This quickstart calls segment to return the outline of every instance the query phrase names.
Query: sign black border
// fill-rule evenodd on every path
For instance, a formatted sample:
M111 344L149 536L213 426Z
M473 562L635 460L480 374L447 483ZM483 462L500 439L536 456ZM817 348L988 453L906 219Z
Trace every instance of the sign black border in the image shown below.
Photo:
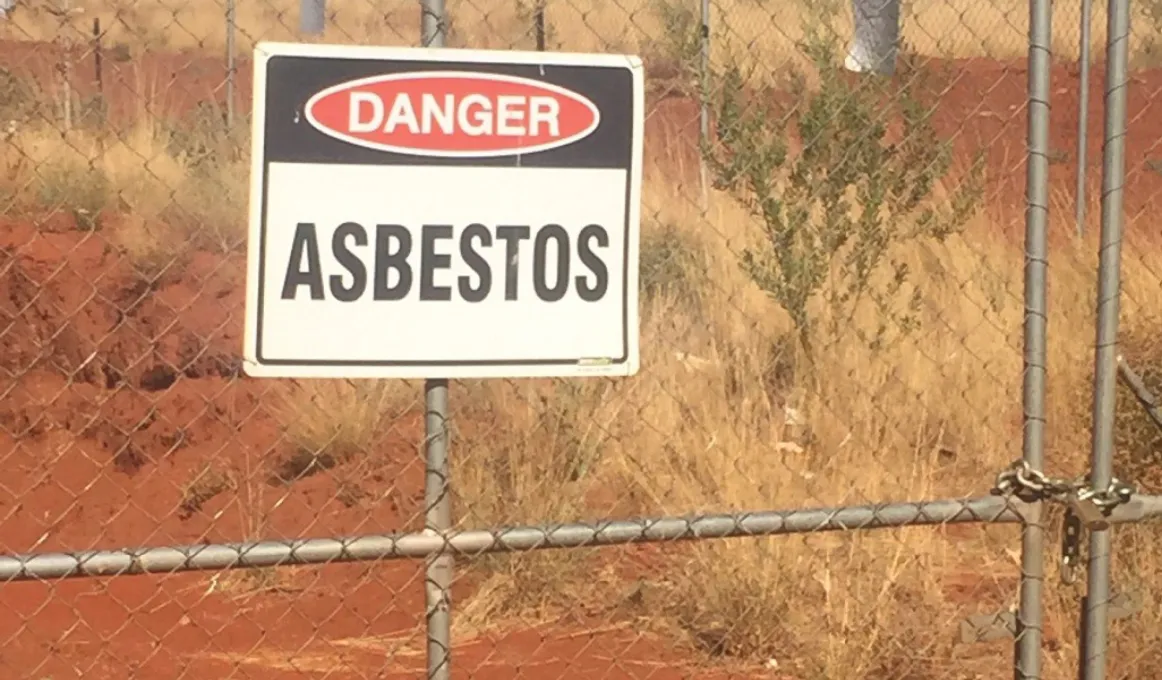
M593 367L625 365L630 359L630 292L629 270L632 239L633 203L636 165L641 163L639 154L630 153L626 175L622 280L622 353L620 357L583 357L506 360L494 359L460 360L338 360L267 358L263 356L263 306L266 269L266 237L269 190L269 169L271 162L266 153L265 121L254 120L255 126L262 125L262 183L258 250L257 293L253 347L255 360L260 366L347 367L360 368L387 367L418 368L575 366L584 365L587 359L594 360ZM533 62L497 59L493 61L456 60L457 51L449 53L440 63L441 69L492 72L488 67L527 66ZM632 125L645 114L638 110L642 93L631 90L630 113L630 148L643 142L632 137L643 132ZM468 165L497 166L491 159L440 159L446 164L461 167ZM569 65L574 68L632 70L633 66L628 61L624 66L580 63ZM369 58L355 54L340 56L310 56L320 60L347 59L366 59L372 61L387 61L385 57ZM631 88L641 89L640 77L630 79ZM264 76L262 93L255 88L254 97L265 96L267 90ZM282 55L275 54L263 61L263 68ZM424 157L421 164L433 166L432 159ZM555 66L550 57L545 63Z

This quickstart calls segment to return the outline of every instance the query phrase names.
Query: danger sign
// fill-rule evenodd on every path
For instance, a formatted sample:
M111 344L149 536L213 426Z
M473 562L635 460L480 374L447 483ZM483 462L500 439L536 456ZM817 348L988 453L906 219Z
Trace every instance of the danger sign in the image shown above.
M245 350L246 373L265 377L485 377L631 375L638 369L638 243L643 114L642 66L635 56L259 43L255 52L252 167Z

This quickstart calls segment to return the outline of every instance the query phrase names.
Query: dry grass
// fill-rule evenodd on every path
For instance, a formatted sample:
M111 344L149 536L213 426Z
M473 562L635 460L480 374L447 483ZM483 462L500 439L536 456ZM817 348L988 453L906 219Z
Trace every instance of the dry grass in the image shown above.
M276 479L288 483L334 467L356 457L369 455L385 430L415 405L417 390L402 381L358 380L303 380L282 382L272 394L268 408L285 427L289 453L278 465L274 473Z
M7 179L3 194L8 212L31 214L45 221L60 213L72 216L78 228L100 230L110 219L120 223L107 238L124 251L144 278L153 279L172 269L180 269L184 257L197 248L224 254L238 250L245 242L245 215L237 211L246 199L245 185L248 170L244 162L221 154L212 162L195 162L175 144L173 132L154 117L142 117L145 122L117 133L97 134L80 127L66 133L46 123L25 125L5 140L0 170Z
M183 485L179 507L179 516L187 518L201 511L205 503L222 494L237 489L237 481L232 473L218 464L212 462L206 464Z
M986 492L997 469L1020 454L1022 251L995 235L1021 232L1022 206L1012 206L999 225L982 220L945 244L918 244L898 254L911 262L926 303L920 332L883 350L843 339L806 381L787 349L788 319L739 271L737 253L757 227L726 195L715 195L705 216L664 163L662 144L647 169L643 261L649 272L642 328L643 372L632 380L549 381L470 383L455 398L476 421L455 469L456 514L464 526L563 521L599 514L685 513L975 495ZM669 562L618 604L642 626L676 631L708 653L767 659L808 678L926 678L997 674L1008 648L965 653L950 644L957 617L1004 607L1015 598L1017 529L1010 527L962 531L919 529L863 534L728 540L665 551ZM19 210L63 209L118 216L99 226L141 270L156 272L198 247L222 251L244 219L244 193L218 193L245 184L245 158L193 165L166 130L144 123L115 140L28 127L13 137L6 186ZM1097 247L1092 240L1055 247L1051 259L1049 459L1054 473L1078 473L1085 460ZM286 427L294 477L361 454L416 400L416 387L384 382L310 381L286 384L269 408ZM541 554L493 557L471 565L485 578L457 618L469 627L506 619L545 620L611 593L614 576L607 563L588 551L552 551ZM917 3L917 25L973 21L972 38L912 40L919 51L1023 55L1025 8L956 13L957 4ZM1162 290L1155 248L1139 237L1150 225L1133 225L1124 272L1124 324L1130 337L1157 337ZM1112 676L1149 677L1162 670L1159 648L1162 615L1149 608L1130 623L1116 626ZM1149 602L1162 596L1156 555L1162 544L1156 528L1117 529L1116 583L1143 589ZM1047 652L1048 678L1068 678L1077 653L1072 631L1078 590L1055 586L1048 617L1058 645ZM625 22L630 5L580 3L552 8L555 23L592 28L592 36L641 35L636 22ZM407 43L410 28L393 38L363 3L334 3L339 25L353 38ZM767 32L785 9L750 3L733 8L739 44ZM273 8L243 3L240 24L251 37L290 37L271 28ZM501 10L464 3L458 18L481 12L489 21L459 20L460 30L500 35ZM186 32L219 39L211 15L190 4L177 13ZM128 24L166 27L155 8L137 3L120 9L134 17ZM194 39L173 26L156 29L169 45L192 46ZM567 45L574 49L607 48L576 27ZM15 24L37 38L45 27L17 14ZM400 6L398 26L410 26L415 12ZM965 596L950 585L968 581L975 590ZM46 181L43 168L59 169L60 177ZM173 204L189 205L178 219ZM1071 215L1067 202L1054 215Z
M115 0L75 0L71 6L78 9L67 23L62 23L55 0L23 1L10 20L0 25L0 38L48 42L63 37L87 41L94 17L106 28L109 45L132 49L206 49L222 54L226 39L223 2L200 0L185 3ZM903 38L920 55L948 58L1019 58L1027 54L1028 4L1009 0L914 0L905 3ZM675 36L667 34L664 5L681 14L685 6L672 0L572 0L547 3L547 44L557 51L631 51L648 54L673 51ZM808 3L783 3L760 0L716 0L713 4L714 59L742 54L771 69L798 58L795 41L803 36L798 26L808 11ZM516 0L473 0L448 3L451 20L450 45L459 47L532 49L534 42L530 10L533 3ZM366 44L412 45L419 42L418 16L414 3L401 1L332 0L326 4L329 20L326 41ZM246 54L258 40L298 40L298 0L260 0L236 3L237 49ZM1063 59L1076 59L1079 41L1079 7L1075 2L1053 6L1054 54ZM1139 13L1131 48L1137 59L1158 59L1157 37L1149 29L1145 6L1134 6ZM1091 42L1093 54L1104 54L1105 34L1104 13L1095 10ZM836 29L850 35L849 4L835 3L842 17ZM696 37L696 25L688 26Z
M491 519L560 519L594 489L613 489L644 512L681 514L700 511L825 505L986 493L993 472L1020 454L1021 251L981 237L992 225L974 224L965 238L911 252L928 307L920 334L889 350L874 352L853 341L835 348L811 382L819 391L803 395L778 374L780 339L790 330L784 318L742 277L725 245L743 241L752 225L722 196L704 221L685 196L673 195L660 180L647 189L645 214L658 216L645 229L675 224L707 259L692 255L671 274L679 281L698 281L702 304L691 304L689 297L660 294L646 311L643 330L644 374L634 381L610 383L587 400L551 399L540 411L540 422L593 422L592 408L628 403L607 426L588 478L506 496L516 503ZM1015 584L1017 531L982 531L953 539L935 530L919 529L875 535L737 540L695 545L668 571L651 604L711 651L773 657L814 677L930 677L953 656L948 629L969 607L948 592L947 580L979 573L982 601L1001 592L1009 602ZM1076 474L1082 467L1089 421L1076 409L1088 390L1096 246L1092 241L1056 250L1053 257L1050 448L1054 469ZM1162 302L1158 272L1127 258L1125 326L1132 328ZM519 473L529 480L556 479L581 447L560 440ZM1120 530L1138 537L1125 555L1127 574L1146 567L1159 544L1156 529ZM460 476L465 508L487 507L500 481ZM787 401L806 414L809 432L788 447L782 406ZM528 557L512 557L509 588L519 591ZM1063 674L1071 662L1070 650L1052 654L1051 665ZM1053 610L1058 631L1069 629L1070 608ZM530 387L515 404L538 404ZM1023 216L1014 208L1009 221L1017 230ZM1150 624L1135 620L1138 635Z

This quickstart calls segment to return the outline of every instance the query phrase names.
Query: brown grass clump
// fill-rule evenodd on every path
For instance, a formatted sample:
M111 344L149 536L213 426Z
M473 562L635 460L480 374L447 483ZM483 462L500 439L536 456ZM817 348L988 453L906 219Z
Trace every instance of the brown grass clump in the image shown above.
M180 146L181 138L162 121L145 115L134 126L115 134L81 128L65 133L44 122L20 126L4 142L5 192L10 204L9 214L25 214L39 221L62 215L70 216L77 229L97 231L119 249L143 277L151 279L180 266L195 249L224 254L239 251L245 240L245 212L247 167L244 158L224 140L211 140L221 147L208 157L199 157ZM103 233L113 220L119 225Z
M183 487L179 511L180 516L187 518L201 511L206 503L222 494L237 489L237 481L232 473L213 463L209 463L200 468Z
M359 456L368 456L391 423L415 407L420 392L399 381L357 380L304 380L289 382L274 394L269 408L285 429L289 449L287 454L277 465L273 478L285 483L290 483L328 469Z
M1118 473L1126 478L1135 480L1144 491L1151 493L1162 493L1162 428L1155 423L1129 387L1120 382L1117 407L1116 446L1123 470ZM1121 340L1122 355L1127 363L1139 376L1158 404L1162 406L1162 316L1142 318L1122 331Z

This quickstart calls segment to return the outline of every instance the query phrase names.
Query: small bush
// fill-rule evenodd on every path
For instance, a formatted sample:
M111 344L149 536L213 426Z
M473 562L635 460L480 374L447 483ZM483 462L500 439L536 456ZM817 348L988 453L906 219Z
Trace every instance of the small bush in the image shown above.
M700 243L673 223L647 223L643 229L639 250L639 287L644 301L648 303L664 295L673 296L684 302L697 304L700 299L704 274L708 265L706 254Z
M15 128L41 114L42 104L42 99L38 94L37 89L30 81L21 78L4 68L0 68L0 129L11 127Z
M702 29L700 17L693 4L677 2L673 0L651 0L650 9L660 26L660 37L650 40L646 48L647 55L652 57L651 81L665 81L667 86L673 89L693 92L694 84L698 82L702 44L701 33Z
M166 149L174 157L180 160L193 171L212 171L224 163L238 158L241 152L247 148L247 135L249 131L245 125L235 124L232 128L227 125L225 112L220 105L210 102L201 102L192 109L166 126Z
M179 517L186 520L201 511L204 504L223 493L233 490L236 486L236 481L230 473L207 463L184 485L178 511Z
M277 465L274 476L277 481L289 483L331 468L359 456L369 454L390 421L403 415L416 401L417 390L408 389L407 384L397 381L357 380L304 380L290 384L277 400L272 410L285 429L290 451Z
M1115 418L1115 440L1118 462L1124 476L1144 492L1162 493L1162 429L1152 419L1129 387L1119 379ZM1126 362L1141 378L1156 400L1162 405L1162 320L1139 324L1125 330L1121 344Z
M237 121L233 127L227 126L225 111L216 104L203 102L176 120L169 122L164 128L164 141L166 152L180 163L185 171L181 183L173 188L172 202L164 210L165 221L180 227L189 234L194 245L212 252L228 254L236 251L246 240L246 219L245 208L248 195L248 167L245 157L248 146L248 130L243 121Z
M777 107L778 93L766 87L751 91L739 67L726 68L712 104L717 122L717 140L702 147L718 188L730 191L761 224L764 244L743 252L742 265L752 280L788 313L810 358L813 338L828 337L834 342L852 332L873 348L895 334L909 332L917 326L921 292L913 286L907 264L895 258L897 246L924 239L942 240L964 228L981 201L983 156L944 203L936 201L939 182L948 178L952 159L950 141L939 138L930 121L931 112L914 95L920 76L889 88L891 80L871 75L854 82L834 59L839 50L831 31L809 30L803 49L818 70L818 86L809 89L804 73L792 72L792 99L801 105L790 112ZM876 307L876 327L867 330L852 322L858 309L869 302ZM895 112L901 121L898 141L890 141L888 114ZM797 138L802 148L793 153L787 140Z
M110 238L113 243L117 245L137 274L145 283L153 284L167 272L172 269L180 269L188 252L184 242L175 241L176 235L164 224L156 220L148 220L140 215L131 213L117 220L117 225Z
M172 201L163 212L164 219L170 224L181 227L193 245L212 252L226 254L237 252L247 241L246 203L248 196L247 165L241 161L221 163L213 173L194 171L185 176L173 193Z
M39 185L38 198L41 205L50 210L63 210L71 213L80 229L91 230L99 227L103 215L109 208L116 194L107 175L101 168L91 164L57 161L43 167L38 173Z

